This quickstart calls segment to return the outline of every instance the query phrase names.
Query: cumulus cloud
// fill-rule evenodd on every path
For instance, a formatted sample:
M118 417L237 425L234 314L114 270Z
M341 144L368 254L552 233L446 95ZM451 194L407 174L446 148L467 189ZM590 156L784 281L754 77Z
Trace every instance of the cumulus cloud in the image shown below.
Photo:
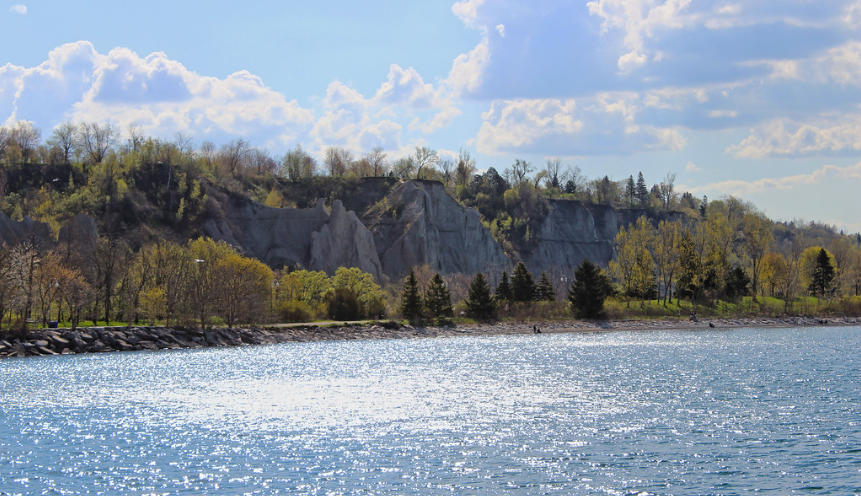
M857 116L843 117L842 122L829 126L820 126L776 120L770 121L751 130L751 135L738 144L727 148L725 152L744 158L788 157L818 155L829 155L846 152L856 152L861 149L861 117Z
M490 110L482 115L483 123L476 138L476 144L480 152L491 154L526 152L569 156L595 154L623 154L646 150L680 150L687 142L679 129L636 124L636 95L608 93L599 95L595 98L576 101L572 99L533 99L494 101Z
M21 15L26 15L28 12L26 5L20 4L15 4L10 8L10 12Z
M48 60L34 68L5 67L0 73L0 88L5 88L0 97L0 120L29 119L48 130L64 119L101 122L108 119L121 128L135 124L156 135L181 131L203 139L241 135L264 146L275 146L288 143L305 137L313 124L315 114L268 87L257 77L243 70L223 79L201 76L159 52L143 57L125 48L115 48L105 55L97 53L90 42L78 42L60 46L49 54Z
M831 165L825 165L809 173L775 178L764 178L750 181L732 180L718 182L696 187L690 188L690 192L694 194L712 191L722 191L728 194L739 196L750 196L776 190L790 191L797 188L806 188L830 179L844 181L849 180L856 181L861 180L861 162L850 166L842 167Z

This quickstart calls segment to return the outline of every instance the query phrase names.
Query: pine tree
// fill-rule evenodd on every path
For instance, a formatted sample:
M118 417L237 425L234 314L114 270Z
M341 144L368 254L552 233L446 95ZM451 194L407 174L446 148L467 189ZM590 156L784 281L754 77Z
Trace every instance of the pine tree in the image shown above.
M649 191L643 176L642 172L639 172L638 177L636 184L636 195L638 203L640 207L645 207L649 205Z
M495 291L495 300L498 302L509 301L513 301L513 295L508 273L505 271L503 271L500 282L497 287Z
M572 311L579 319L594 319L604 317L604 300L611 294L612 290L609 280L595 264L585 259L575 271L575 279L568 291L568 297Z
M453 310L450 293L440 275L437 272L431 280L425 294L424 301L425 313L429 321L437 325L448 322L453 315Z
M628 200L628 208L633 207L633 201L636 194L636 186L632 175L626 180L625 191L625 195Z
M414 270L411 270L405 281L400 303L400 311L402 316L412 322L419 321L422 311L422 299L418 289L418 285Z
M539 283L537 287L536 295L536 299L540 301L556 301L556 296L554 288L547 275L546 272L542 271Z
M469 289L466 305L469 315L478 319L488 319L492 318L495 312L495 303L491 295L489 284L482 273L478 272L471 283Z
M821 248L818 254L813 268L812 279L808 289L813 296L822 297L828 296L832 291L832 284L835 277L835 271L828 253L824 248Z
M512 276L511 285L512 296L513 301L524 302L535 301L536 287L533 276L528 270L523 262L519 262L515 268Z

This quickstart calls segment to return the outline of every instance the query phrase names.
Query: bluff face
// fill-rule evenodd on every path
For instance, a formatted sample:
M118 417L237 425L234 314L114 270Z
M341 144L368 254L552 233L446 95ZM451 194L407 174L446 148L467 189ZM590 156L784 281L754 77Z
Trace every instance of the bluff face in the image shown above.
M479 213L473 209L465 208L448 195L441 183L429 181L409 181L396 186L380 203L366 212L363 221L373 234L378 256L388 277L401 279L413 266L426 265L443 274L454 273L472 274L486 270L490 266L505 267L511 263L487 229L482 225Z
M327 209L321 199L311 209L271 208L242 197L232 196L221 204L223 214L206 220L201 229L204 234L216 240L222 240L242 250L245 255L254 257L272 267L300 266L309 270L321 270L331 274L339 267L358 267L381 282L383 273L371 234L353 213L345 210L340 200L334 201L331 209Z

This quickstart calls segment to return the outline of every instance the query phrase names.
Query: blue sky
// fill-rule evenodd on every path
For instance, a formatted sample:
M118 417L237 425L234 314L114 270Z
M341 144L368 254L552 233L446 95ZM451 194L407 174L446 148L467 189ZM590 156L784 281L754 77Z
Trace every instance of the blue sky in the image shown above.
M343 146L359 154L381 145L393 159L426 145L452 156L461 148L471 151L481 169L510 167L518 157L540 168L548 157L557 157L591 177L622 179L641 171L651 185L673 171L678 188L714 199L729 194L754 203L775 220L821 220L855 233L861 228L861 0L599 0L589 1L453 0L205 2L0 1L0 125L23 119L34 122L46 135L61 121L110 121L124 129L135 123L154 136L172 138L177 131L219 144L239 136L277 156L299 143L318 156L326 146Z

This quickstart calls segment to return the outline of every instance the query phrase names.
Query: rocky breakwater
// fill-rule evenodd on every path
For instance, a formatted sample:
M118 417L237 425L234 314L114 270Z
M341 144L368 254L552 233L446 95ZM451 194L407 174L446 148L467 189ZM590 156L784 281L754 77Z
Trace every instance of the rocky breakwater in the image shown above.
M358 339L386 339L435 336L441 333L417 329L394 322L381 322L366 325L296 326L227 329L221 328L203 330L147 326L81 328L77 330L61 329L36 329L23 334L0 335L0 358L56 355L60 354L93 353L120 351L150 351L170 349L180 349L274 344L288 342L328 341Z

